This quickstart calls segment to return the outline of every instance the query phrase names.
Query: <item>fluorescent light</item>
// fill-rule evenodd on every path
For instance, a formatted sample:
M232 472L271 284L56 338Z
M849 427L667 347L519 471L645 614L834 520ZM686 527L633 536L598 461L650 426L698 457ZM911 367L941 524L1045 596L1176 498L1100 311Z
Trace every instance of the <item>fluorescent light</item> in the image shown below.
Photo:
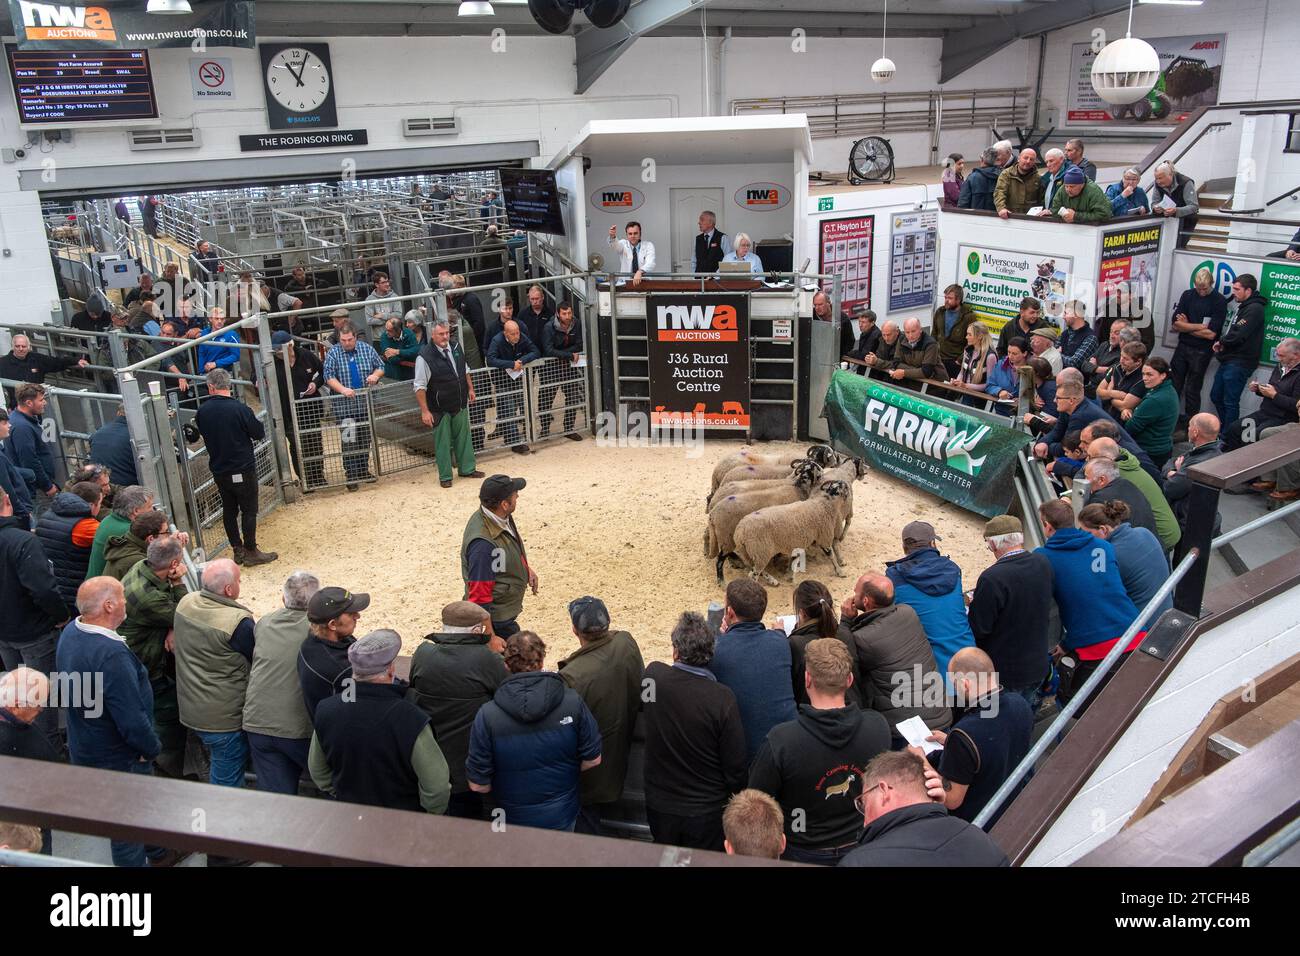
M474 0L465 0L459 4L458 13L458 17L485 17L494 15L494 11L490 2L474 2Z
M188 0L149 0L147 7L147 13L152 14L181 15L191 14L192 10Z
M1138 0L1139 5L1166 5L1189 6L1201 6L1204 0Z

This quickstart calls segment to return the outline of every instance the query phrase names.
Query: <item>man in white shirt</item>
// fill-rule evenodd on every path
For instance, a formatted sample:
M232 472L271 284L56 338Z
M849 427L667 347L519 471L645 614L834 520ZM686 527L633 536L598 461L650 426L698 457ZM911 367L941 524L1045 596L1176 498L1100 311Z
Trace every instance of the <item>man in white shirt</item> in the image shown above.
M619 273L632 273L632 286L639 286L645 274L653 270L656 263L653 243L641 239L641 226L639 222L631 221L625 225L626 239L618 239L616 226L611 226L609 232L609 245L620 252L620 262Z

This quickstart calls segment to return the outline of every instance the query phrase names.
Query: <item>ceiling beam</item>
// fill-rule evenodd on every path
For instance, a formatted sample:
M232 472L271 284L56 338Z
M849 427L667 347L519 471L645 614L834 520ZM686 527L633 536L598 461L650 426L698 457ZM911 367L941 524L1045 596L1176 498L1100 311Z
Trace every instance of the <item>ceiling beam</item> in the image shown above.
M994 22L944 33L940 65L940 83L946 83L1016 40L1039 35L1128 9L1130 0L1072 0L1036 6L1009 17L1000 17Z
M584 94L598 78L641 36L703 6L706 0L642 0L631 8L626 16L619 24L607 29L587 28L578 33L575 41L577 81L575 93Z

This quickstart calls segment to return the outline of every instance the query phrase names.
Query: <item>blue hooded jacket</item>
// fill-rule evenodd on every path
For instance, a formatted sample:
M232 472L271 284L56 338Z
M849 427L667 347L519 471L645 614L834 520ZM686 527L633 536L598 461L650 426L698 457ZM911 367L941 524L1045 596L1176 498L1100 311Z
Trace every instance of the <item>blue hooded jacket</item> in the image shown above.
M480 709L471 728L466 774L469 783L491 786L491 796L505 812L507 823L559 830L571 830L578 816L580 763L601 756L601 735L598 723L580 696L565 684L557 672L539 671L516 674L502 682L489 702Z
M1062 645L1071 650L1119 639L1137 616L1138 610L1125 589L1118 560L1111 544L1077 528L1064 528L1057 531L1036 552L1045 555L1054 567L1053 596L1058 607L1063 630Z
M1114 528L1108 539L1115 553L1124 587L1139 613L1169 577L1171 572L1162 545L1157 537L1147 528L1135 527L1127 521ZM1169 594L1144 622L1144 627L1150 627L1158 616L1173 607L1173 597Z
M974 639L967 618L961 583L961 570L950 558L943 556L932 546L915 551L903 558L886 564L886 574L895 586L895 604L907 604L917 613L933 651L938 672L946 675L949 660L960 648L974 646Z

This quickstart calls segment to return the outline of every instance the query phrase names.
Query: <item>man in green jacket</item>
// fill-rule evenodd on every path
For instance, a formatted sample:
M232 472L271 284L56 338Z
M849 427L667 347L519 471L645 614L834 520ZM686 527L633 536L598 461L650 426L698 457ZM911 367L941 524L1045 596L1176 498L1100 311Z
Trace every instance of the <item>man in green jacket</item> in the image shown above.
M1011 213L1024 214L1034 207L1042 205L1044 196L1043 183L1038 172L1038 157L1035 149L1027 148L1021 151L1016 164L1005 169L1000 173L994 189L994 204L1000 218L1007 219Z
M1065 222L1095 224L1108 222L1112 217L1111 205L1104 192L1095 182L1090 182L1079 168L1072 166L1064 173L1063 187L1055 191L1050 206L1050 214L1057 215Z
M387 320L376 350L384 361L385 380L408 381L414 377L415 361L420 349L420 344L412 331L404 326L402 317L395 315Z
M176 536L167 535L150 540L145 557L128 570L122 580L127 617L117 631L147 671L154 698L154 727L162 747L155 762L165 775L179 778L183 773L186 733L179 716L175 676L174 641L174 620L177 606L187 593L182 581L185 571L182 544Z
M1151 506L1156 525L1156 533L1166 551L1171 551L1180 540L1182 532L1174 513L1155 479L1143 469L1136 456L1124 449L1112 438L1091 438L1091 424L1084 429L1087 443L1087 453L1089 457L1104 457L1115 461L1122 477L1126 478L1140 490Z
M92 544L86 579L103 575L105 571L105 551L110 538L127 534L132 522L138 515L153 510L153 493L143 486L133 485L117 489L113 499L113 510L100 522Z
M124 534L110 537L104 552L104 565L103 574L121 581L134 565L145 559L148 545L152 539L167 534L168 518L163 512L151 510L138 515L130 524L129 530ZM177 535L183 547L187 545L188 538L182 533Z
M610 617L606 605L599 598L584 596L570 602L569 610L573 631L581 646L558 665L560 678L581 696L598 723L602 735L601 764L582 775L580 785L580 809L575 828L578 832L600 835L600 818L605 808L621 799L636 718L640 707L640 692L645 663L638 645L628 632L610 630Z
M964 291L960 285L951 284L944 291L943 303L935 310L932 320L931 336L938 345L938 356L951 379L958 374L962 355L967 345L966 336L969 326L979 318L972 307L964 302Z
M522 538L513 517L518 504L518 492L526 486L525 479L496 474L484 479L479 491L480 506L470 517L463 534L461 553L461 572L465 587L464 599L479 605L489 612L494 633L505 640L520 630L517 619L522 610L525 590L530 588L534 596L538 591L538 577L529 564Z

